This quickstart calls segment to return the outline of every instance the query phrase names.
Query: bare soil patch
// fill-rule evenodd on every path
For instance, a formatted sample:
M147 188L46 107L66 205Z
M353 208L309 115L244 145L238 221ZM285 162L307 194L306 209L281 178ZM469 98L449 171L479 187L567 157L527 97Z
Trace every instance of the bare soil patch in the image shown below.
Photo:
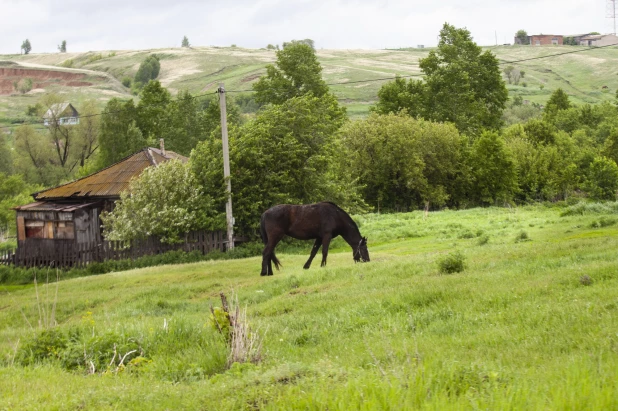
M88 76L83 73L75 73L60 71L5 67L0 67L0 95L12 94L14 91L13 83L23 78L31 78L33 81L33 88L42 89L52 85L72 87L84 87L93 85L92 83L82 80Z

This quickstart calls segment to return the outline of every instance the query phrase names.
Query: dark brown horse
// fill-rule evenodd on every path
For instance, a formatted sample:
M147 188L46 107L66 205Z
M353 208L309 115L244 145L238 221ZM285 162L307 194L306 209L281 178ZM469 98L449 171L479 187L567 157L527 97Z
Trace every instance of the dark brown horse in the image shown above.
M330 241L340 235L352 247L354 261L361 261L366 262L370 261L367 245L367 239L362 237L356 224L349 215L335 204L328 202L321 202L316 204L300 205L292 205L286 204L274 206L262 214L261 221L261 236L265 246L263 253L261 276L273 275L272 262L278 270L281 264L275 255L274 250L279 241L286 235L303 240L316 239L309 258L304 266L305 270L309 268L313 259L321 246L323 255L321 266L325 266L327 258Z

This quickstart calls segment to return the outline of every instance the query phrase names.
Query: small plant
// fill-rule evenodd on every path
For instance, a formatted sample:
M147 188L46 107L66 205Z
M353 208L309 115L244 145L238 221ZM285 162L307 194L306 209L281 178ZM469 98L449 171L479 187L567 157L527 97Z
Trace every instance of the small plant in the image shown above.
M459 251L455 251L457 252L450 253L444 257L438 260L439 271L444 274L450 274L454 273L461 272L465 269L465 258Z
M108 57L114 57L116 56L116 52L114 50L112 53L111 51L108 55Z
M527 87L527 82L523 82L522 85L523 87Z
M606 227L614 225L618 220L615 218L602 217L599 221L599 226L602 227Z
M68 59L59 64L61 67L70 68L74 67L74 63L73 59Z
M539 87L541 91L542 90L544 89L544 85L542 84L541 83Z
M474 238L475 236L475 234L470 230L466 229L458 234L458 238L461 239L467 239Z
M580 277L580 284L587 286L592 285L593 281L591 277L587 275L584 275Z
M122 85L128 88L130 88L132 84L132 79L130 77L126 76L124 77L123 77L121 81Z
M229 305L226 296L222 293L220 293L222 304L222 308L213 308L211 305L211 320L216 328L225 338L229 348L229 352L227 364L229 369L234 363L259 363L261 360L261 351L262 341L256 331L251 331L247 320L246 309L241 310L236 296L234 303L235 307Z
M516 235L515 242L521 242L530 241L530 239L528 234L526 231L522 230Z
M480 246L486 245L489 241L489 236L486 234L479 236L477 243Z

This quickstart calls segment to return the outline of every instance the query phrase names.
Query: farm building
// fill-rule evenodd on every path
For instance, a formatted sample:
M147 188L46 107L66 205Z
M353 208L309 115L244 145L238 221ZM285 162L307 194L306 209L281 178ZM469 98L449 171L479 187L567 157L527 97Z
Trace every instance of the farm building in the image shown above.
M611 34L604 35L589 35L579 38L578 44L586 46L605 46L614 45L618 44L618 36Z
M534 35L530 36L530 45L538 46L547 45L563 45L563 35L546 35L540 34L538 35Z
M98 172L77 180L33 194L35 202L22 206L16 207L18 249L24 247L52 250L62 243L70 243L76 245L93 243L102 241L102 229L99 217L102 211L111 210L123 191L127 190L131 179L140 175L145 168L176 158L186 163L187 158L165 149L145 148Z
M72 104L69 103L53 104L43 116L44 124L46 126L56 123L59 125L74 125L79 124L79 114Z

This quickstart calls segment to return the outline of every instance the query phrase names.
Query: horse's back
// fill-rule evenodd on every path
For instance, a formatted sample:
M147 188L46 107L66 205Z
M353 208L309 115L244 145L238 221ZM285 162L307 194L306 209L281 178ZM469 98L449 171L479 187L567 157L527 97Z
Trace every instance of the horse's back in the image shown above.
M332 231L336 217L336 207L331 203L324 202L304 205L299 205L285 204L274 206L263 213L262 217L262 221L267 231L278 231L297 239L309 239L318 238Z

